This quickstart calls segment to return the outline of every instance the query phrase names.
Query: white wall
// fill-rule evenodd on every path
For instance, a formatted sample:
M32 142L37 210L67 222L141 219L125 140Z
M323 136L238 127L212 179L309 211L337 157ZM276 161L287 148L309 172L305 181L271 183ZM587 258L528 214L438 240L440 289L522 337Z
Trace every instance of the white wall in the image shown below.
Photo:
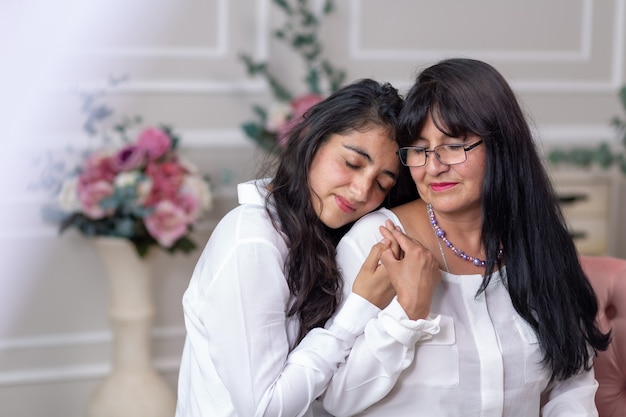
M234 183L254 177L263 155L242 134L238 125L252 117L251 103L270 103L270 92L260 79L249 79L236 56L243 51L268 60L279 75L296 90L304 91L303 75L290 52L273 41L268 32L283 16L266 0L145 1L37 1L0 3L0 51L3 63L0 78L0 117L3 135L0 157L0 344L0 414L15 416L81 416L97 384L106 373L111 353L107 318L107 287L102 264L89 242L74 232L58 236L55 227L41 221L40 209L48 197L27 187L42 175L42 165L36 162L50 151L61 152L67 144L84 147L78 101L71 89L101 86L108 76L129 75L130 79L108 98L117 111L143 115L147 123L170 122L183 136L183 151L215 180L217 207L196 233L197 241L205 242L215 221L235 204ZM349 80L366 77L389 81L404 92L420 68L448 56L467 56L489 61L507 76L532 117L542 146L614 140L607 120L621 113L616 91L626 82L626 0L479 1L337 0L337 11L326 20L323 32L326 50L333 63L347 70ZM156 365L174 388L184 333L180 300L199 252L186 256L158 255L155 279L158 310L154 337Z

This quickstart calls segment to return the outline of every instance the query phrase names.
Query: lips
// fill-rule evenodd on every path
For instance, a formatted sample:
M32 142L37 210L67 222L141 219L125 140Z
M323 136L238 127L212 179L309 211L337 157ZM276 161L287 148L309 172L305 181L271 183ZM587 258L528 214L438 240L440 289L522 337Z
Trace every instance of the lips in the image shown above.
M445 191L454 187L458 183L452 182L444 182L440 183L431 183L430 186L431 189L436 192L440 192Z
M354 212L356 211L356 207L355 207L347 200L340 196L335 196L335 199L336 203L340 210L344 212L349 214Z

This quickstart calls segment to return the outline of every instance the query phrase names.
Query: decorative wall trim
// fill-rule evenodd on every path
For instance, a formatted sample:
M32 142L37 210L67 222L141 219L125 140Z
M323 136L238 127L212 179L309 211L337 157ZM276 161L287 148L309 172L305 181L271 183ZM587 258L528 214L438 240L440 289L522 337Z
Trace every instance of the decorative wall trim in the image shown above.
M610 127L595 125L579 125L575 126L559 125L552 125L543 127L534 133L538 141L544 145L583 145L592 146L600 143L604 141L612 142L615 138L614 132Z
M27 385L36 385L48 383L55 383L82 380L91 380L103 378L109 374L111 368L109 363L91 363L93 364L77 365L62 367L37 368L0 372L0 387L4 386ZM157 371L164 373L177 373L180 366L180 357L169 356L154 359L154 366Z
M582 0L583 10L581 22L580 42L577 50L550 51L530 50L523 51L491 49L461 50L448 49L444 50L414 49L393 49L389 48L379 49L371 49L363 48L359 41L359 35L362 29L360 21L362 14L362 0L352 0L351 4L349 40L350 50L350 55L356 59L365 60L396 60L429 61L438 60L445 56L455 55L464 56L479 56L487 60L501 61L546 62L585 62L591 57L591 46L593 23L593 0Z
M350 0L349 39L349 55L357 60L434 62L449 56L476 56L497 62L527 62L548 63L552 62L575 63L588 63L592 57L593 19L593 11L595 0L582 0L582 15L579 48L574 51L538 51L492 50L486 49L476 50L432 49L364 49L358 40L361 30L362 0ZM626 82L624 78L626 54L626 0L615 0L612 61L609 79L605 81L586 81L562 79L517 79L512 82L517 91L535 93L613 93ZM407 87L407 80L391 80L392 84L400 87Z
M188 129L175 127L175 131L182 137L182 141L181 145L182 149L207 149L230 148L243 148L252 149L255 145L252 141L247 138L241 129L237 128L219 129ZM93 147L95 139L74 131L70 132L62 132L48 135L49 146L46 148L42 148L41 143L26 140L14 147L29 154L33 157L47 151L61 151L65 149L69 146L75 149L89 149Z
M131 93L138 94L203 94L244 93L249 94L266 92L270 90L265 82L242 79L234 81L218 79L206 79L191 81L179 78L153 79L143 79L139 78L130 80L117 87L114 93L121 94ZM88 51L75 51L71 53L75 55L96 56L111 56L125 58L205 59L215 59L227 57L228 45L229 0L217 0L217 14L216 18L217 34L217 45L213 47L178 47L174 48L158 47L113 48ZM256 17L254 42L255 50L252 54L257 60L266 60L269 56L270 30L270 0L256 0ZM90 88L105 88L105 82L88 82L81 83L81 87ZM52 91L65 91L69 89L67 85L51 86Z
M95 362L79 365L32 368L26 368L8 371L0 371L0 386L8 386L30 384L37 384L83 380L98 379L107 375L110 370L110 363ZM21 350L26 351L25 356L33 355L37 352L28 353L29 350L47 349L112 343L112 334L108 331L101 331L97 332L90 332L50 335L0 340L0 353L15 350ZM153 338L155 342L172 340L180 341L181 346L185 335L185 328L177 325L168 327L158 327L153 330ZM172 372L177 372L180 365L180 357L170 355L159 357L154 360L155 367L158 371L167 373Z
M126 58L130 57L135 58L207 58L214 59L223 57L227 54L228 46L228 29L227 25L229 16L229 0L216 0L218 5L216 6L217 12L214 21L216 29L216 45L212 47L134 47L108 48L103 48L95 50L87 50L71 51L67 53L70 55L115 57Z
M23 349L33 349L63 347L71 347L112 342L112 333L109 331L95 331L91 332L70 333L16 338L0 340L0 352L5 351ZM164 326L153 328L152 335L154 340L161 340L176 339L185 336L186 332L185 328L181 326Z

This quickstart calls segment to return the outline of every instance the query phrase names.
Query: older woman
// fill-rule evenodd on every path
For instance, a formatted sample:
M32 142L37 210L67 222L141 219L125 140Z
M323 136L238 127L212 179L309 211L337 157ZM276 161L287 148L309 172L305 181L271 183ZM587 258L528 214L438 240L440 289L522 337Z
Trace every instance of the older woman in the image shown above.
M520 106L506 81L492 66L472 59L449 59L423 70L407 96L401 117L400 160L409 169L421 198L391 210L384 209L362 218L343 239L338 248L338 261L349 287L371 245L385 235L397 241L404 253L400 258L386 251L381 258L398 296L367 324L364 335L358 338L347 361L334 376L324 398L324 405L333 415L402 416L597 416L593 398L597 387L592 368L593 351L606 349L610 339L596 327L597 304L592 288L584 274ZM377 229L387 221L387 229Z

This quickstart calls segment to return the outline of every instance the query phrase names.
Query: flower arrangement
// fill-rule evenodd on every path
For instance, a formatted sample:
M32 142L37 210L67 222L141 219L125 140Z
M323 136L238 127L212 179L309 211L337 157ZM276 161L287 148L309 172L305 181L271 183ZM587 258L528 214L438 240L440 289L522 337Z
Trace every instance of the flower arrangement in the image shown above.
M562 149L554 149L549 152L548 159L551 164L557 165L562 163L585 168L595 164L606 170L615 164L623 174L626 175L626 118L623 119L617 116L610 120L610 125L615 131L623 148L620 152L605 142L601 143L594 148L586 147L574 147L566 150ZM619 90L619 96L622 107L626 115L626 85Z
M74 227L87 236L107 236L124 238L132 242L140 256L144 257L151 246L158 246L170 252L180 251L186 254L197 246L188 236L202 213L211 208L212 196L209 179L201 176L194 165L180 156L177 149L180 140L169 126L141 126L141 118L125 119L108 130L98 131L98 125L114 113L109 107L98 103L94 94L86 94L84 98L83 108L87 113L87 120L83 129L91 135L101 134L106 146L85 153L79 168L61 181L55 217L47 216L60 222L60 232ZM116 138L119 146L110 146Z
M240 58L246 66L248 75L253 76L259 75L264 77L270 86L274 101L268 108L258 105L253 105L253 110L256 116L256 120L245 122L242 126L244 133L264 149L277 153L286 143L287 133L303 116L310 107L324 99L324 97L340 88L345 78L345 71L336 68L322 56L323 47L318 38L322 18L333 12L334 5L332 0L326 0L318 14L313 11L310 0L272 0L286 16L285 24L273 32L275 38L291 47L303 62L306 71L305 80L308 91L302 94L295 95L272 73L267 62L255 62L249 55L241 54Z

